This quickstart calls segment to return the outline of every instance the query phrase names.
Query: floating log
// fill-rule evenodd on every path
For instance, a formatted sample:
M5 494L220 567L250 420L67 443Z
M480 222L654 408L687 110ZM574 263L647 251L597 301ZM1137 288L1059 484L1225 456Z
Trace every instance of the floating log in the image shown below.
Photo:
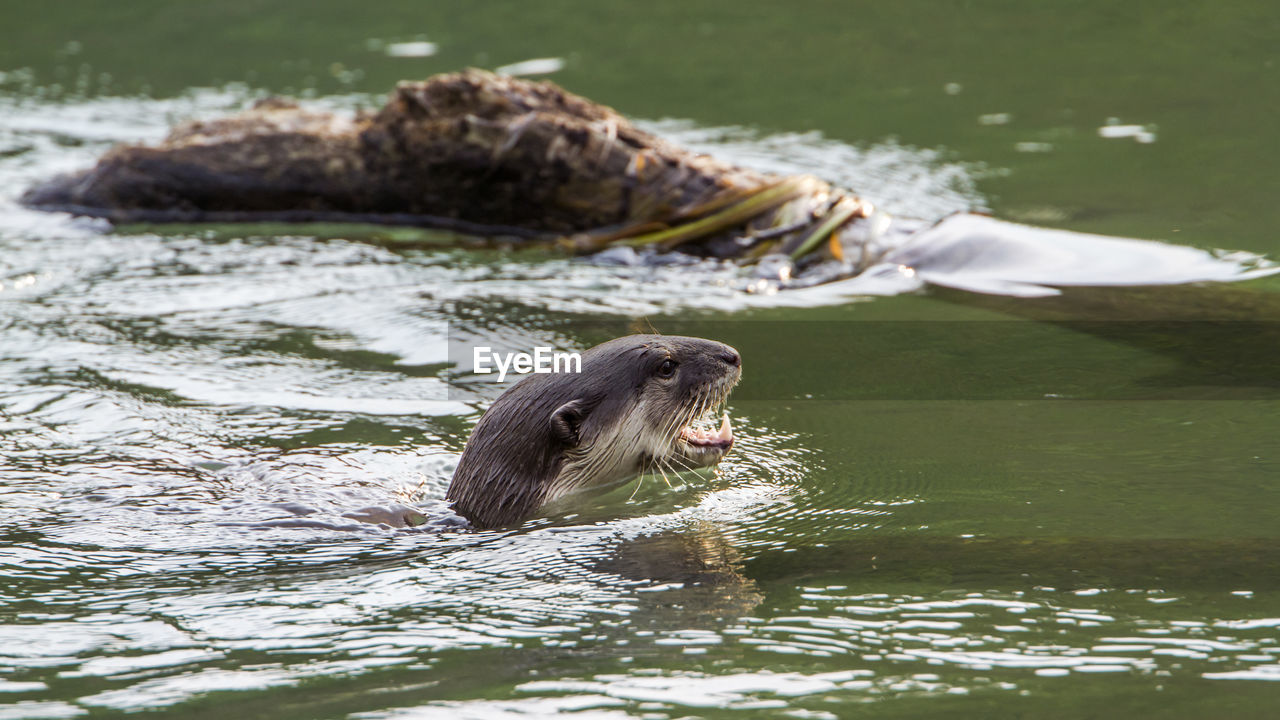
M270 98L237 115L179 126L157 146L123 145L110 150L92 169L53 179L26 192L21 201L30 207L106 218L117 223L356 222L421 226L530 244L555 244L573 253L591 253L615 247L655 249L757 264L741 289L764 292L861 276L850 292L904 292L926 283L982 293L1028 296L1052 295L1064 286L1141 285L1240 280L1276 273L1280 268L1258 256L1213 254L1181 246L1033 228L959 212L935 224L889 217L853 193L809 175L777 176L736 167L643 132L618 113L546 82L534 82L472 70L398 85L383 109L351 116L305 109L290 100Z
M123 145L110 150L92 169L53 180L27 192L22 201L30 207L106 218L117 223L300 221L370 222L443 228L466 234L558 243L573 252L593 252L615 244L675 249L697 255L750 260L768 254L842 256L843 246L827 241L844 223L870 215L871 205L812 176L779 177L736 167L690 151L641 130L613 110L570 93L549 82L534 82L470 70L399 84L382 110L350 116L305 109L290 100L271 98L237 115L179 126L159 145Z

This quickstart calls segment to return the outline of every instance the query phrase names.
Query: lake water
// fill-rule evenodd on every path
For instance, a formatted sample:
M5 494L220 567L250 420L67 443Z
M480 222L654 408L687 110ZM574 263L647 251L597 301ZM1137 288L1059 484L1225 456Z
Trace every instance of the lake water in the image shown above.
M398 229L325 226L125 228L18 208L15 198L36 180L89 165L115 142L156 140L176 121L231 112L270 92L299 94L321 108L375 107L394 82L472 66L525 65L676 140L741 163L837 180L901 215L930 219L968 208L1035 225L1279 257L1275 122L1280 113L1280 15L1272 4L938 3L536 3L157 3L5 3L0 48L0 718L55 718L148 711L181 717L416 718L1274 717L1280 710L1280 280L1178 288L1075 290L1039 301L942 290L822 303L745 298L725 288L721 267L605 267L546 253L451 248L448 237ZM729 403L739 443L715 475L651 478L511 530L460 533L388 528L359 520L361 508L407 506L437 513L459 450L496 388L450 372L450 339L577 348L648 327L731 342L744 356L744 379Z

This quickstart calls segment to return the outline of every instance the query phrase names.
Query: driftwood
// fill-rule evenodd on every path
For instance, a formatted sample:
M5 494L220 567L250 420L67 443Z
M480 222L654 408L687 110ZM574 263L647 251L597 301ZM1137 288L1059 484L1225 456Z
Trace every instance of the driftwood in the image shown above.
M179 126L160 145L114 147L92 169L52 180L25 193L26 206L107 218L118 223L279 221L370 222L443 228L467 235L557 244L572 252L587 253L618 246L667 250L757 264L740 288L753 292L810 285L858 275L858 292L904 292L926 284L1001 295L1044 296L1068 286L1148 285L1240 280L1280 272L1280 268L1257 256L1219 255L1173 245L1034 228L958 212L935 224L889 217L852 193L807 175L779 177L740 168L686 150L640 130L616 112L544 82L530 82L473 70L399 85L380 111L349 116L303 109L288 100L270 99L238 115Z
M575 252L592 252L616 243L748 260L772 253L795 258L843 256L848 244L829 240L841 226L871 213L871 205L812 176L777 177L740 168L689 151L637 129L617 112L567 92L551 83L525 81L474 70L399 85L381 111L349 117L303 109L290 101L272 98L232 117L183 124L157 146L124 145L110 150L93 169L52 180L22 197L28 206L132 222L346 221L428 226L484 236L502 236L557 242Z

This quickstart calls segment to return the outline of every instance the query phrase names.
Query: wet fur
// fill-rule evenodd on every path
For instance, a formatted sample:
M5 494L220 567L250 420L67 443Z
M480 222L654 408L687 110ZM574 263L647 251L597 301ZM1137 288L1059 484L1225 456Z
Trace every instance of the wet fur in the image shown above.
M679 449L676 437L681 427L722 401L741 375L736 351L724 344L701 339L675 336L637 335L614 339L583 352L581 373L530 374L501 396L481 418L466 446L447 494L455 510L479 528L509 525L527 517L544 504L582 490L609 487L652 469L692 467L706 462ZM674 376L663 379L658 369L668 357L678 362Z

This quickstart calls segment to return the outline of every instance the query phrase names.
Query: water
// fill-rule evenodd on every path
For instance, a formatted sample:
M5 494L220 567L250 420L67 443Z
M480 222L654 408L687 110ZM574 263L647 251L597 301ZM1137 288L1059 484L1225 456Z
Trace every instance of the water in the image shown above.
M434 234L355 226L122 228L18 209L15 197L36 179L87 165L114 142L156 139L178 118L221 114L271 90L303 92L322 108L370 106L393 80L457 68L560 57L556 80L641 118L662 134L732 159L786 172L809 171L860 189L894 212L928 219L965 207L1066 229L1280 255L1268 182L1275 158L1273 10L1258 2L1216 12L1089 5L1060 10L857 7L742 11L741 6L615 8L567 2L549 8L391 5L377 12L322 2L296 17L284 6L72 5L56 15L13 3L0 44L0 627L0 717L64 717L148 710L190 717L679 717L1272 716L1280 705L1280 574L1275 279L1208 288L1074 290L1054 299L996 298L951 290L817 303L741 296L721 286L725 269L598 266L544 254L454 249ZM729 341L743 353L745 379L730 401L739 444L714 477L650 478L515 530L463 533L364 522L413 510L435 517L458 451L495 388L450 372L449 338L482 337L517 346L581 347L647 325ZM1149 143L1097 129L1128 124L1155 135Z

